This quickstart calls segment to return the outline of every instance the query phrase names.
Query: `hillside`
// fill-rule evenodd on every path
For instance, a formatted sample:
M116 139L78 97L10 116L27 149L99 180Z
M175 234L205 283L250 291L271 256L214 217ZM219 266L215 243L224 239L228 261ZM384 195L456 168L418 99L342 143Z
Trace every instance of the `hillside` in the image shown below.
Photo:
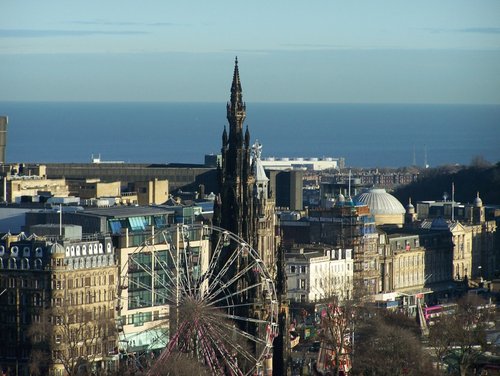
M442 200L445 191L448 195L448 199L451 199L452 183L454 183L455 189L455 201L465 203L472 202L478 191L484 204L500 204L500 161L496 165L486 166L471 166L465 167L447 166L430 169L422 172L418 181L400 188L393 192L393 195L399 199L405 206L410 196L413 202L424 200Z

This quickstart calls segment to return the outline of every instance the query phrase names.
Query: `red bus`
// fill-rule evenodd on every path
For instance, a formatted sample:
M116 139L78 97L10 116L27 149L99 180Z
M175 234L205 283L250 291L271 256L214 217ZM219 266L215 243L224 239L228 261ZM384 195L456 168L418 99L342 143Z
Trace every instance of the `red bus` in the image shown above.
M453 313L456 309L457 305L454 303L449 303L447 304L441 304L433 306L425 307L423 309L424 317L427 323L427 324L432 325L436 319L437 318L443 315L449 314Z

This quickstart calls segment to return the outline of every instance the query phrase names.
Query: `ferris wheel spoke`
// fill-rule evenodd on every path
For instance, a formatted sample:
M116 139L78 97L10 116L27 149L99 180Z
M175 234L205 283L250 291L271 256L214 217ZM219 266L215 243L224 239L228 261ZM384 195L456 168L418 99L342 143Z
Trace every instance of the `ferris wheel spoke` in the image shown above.
M232 325L225 321L218 319L214 318L208 320L214 325L216 325L222 327L228 331L229 333L233 332L239 334L240 336L245 338L255 343L259 343L267 346L267 342L265 340L258 337L250 334L242 330L236 325Z
M187 235L185 233L185 228L183 225L181 228L181 232L182 240L183 244L182 249L184 261L184 274L186 277L186 279L188 291L191 291L191 279L190 266L188 263L188 259L187 252L186 250L189 245L189 239ZM187 246L184 244L187 243Z
M235 251L230 256L218 273L214 279L214 281L220 280L228 271L233 263L236 261L239 256L239 253ZM208 290L205 294L211 294L213 290L217 287L215 283L212 283Z
M261 285L260 281L259 283L254 284L246 287L223 297L213 301L207 303L207 306L212 306L221 301L225 300L230 297L235 296L236 296L242 293L250 290L256 288Z
M214 325L215 326L210 326L211 330L224 340L227 344L237 351L237 352L248 360L253 363L257 363L258 359L251 354L251 353L235 340L231 338L229 333Z
M239 304L233 304L222 306L217 306L212 308L216 309L220 309L221 311L224 309L229 309L234 308L248 306L246 307L254 305L254 303L241 303Z
M210 259L209 265L206 273L204 274L206 275L205 279L210 280L210 279L213 275L217 266L220 255L221 254L222 246L221 247L222 237L218 235L217 243L215 247L215 250ZM213 234L213 229L211 234L212 236Z
M246 266L246 267L242 269L237 273L228 281L220 285L220 288L225 289L232 285L232 284L236 282L242 277L249 271L255 268L255 264L251 263ZM211 294L209 296L205 296L204 299L209 300L217 296L217 290L213 289L211 290L213 290Z
M162 287L166 288L171 291L172 291L172 294L178 285L177 283L178 283L177 279L170 270L166 269L163 262L160 261L162 260L158 260L158 265L160 265L161 269L162 272L167 276L171 283L171 285L165 284L162 285ZM157 272L155 275L156 275L158 279L160 276ZM184 288L183 290L184 294L186 292ZM160 283L164 282L163 281L162 282L160 278Z
M234 349L238 349L237 344L231 344L228 337L221 331L213 327L208 323L206 325L206 335L209 336L213 344L213 346L222 357L224 359L224 363L231 368L235 375L243 375L241 370L237 364L236 357L226 348L226 344ZM251 362L255 361L251 354L247 353L245 355L243 347L239 346L242 348L238 351Z
M216 333L212 334L208 334L211 338L211 342L216 349L220 356L223 361L223 364L227 367L219 367L219 374L222 375L226 374L226 371L230 371L229 375L233 376L234 375L244 375L239 368L236 357L227 350L223 342L220 340L220 335ZM218 336L219 338L218 340L214 338L214 334ZM216 357L217 359L220 357Z
M220 313L213 313L214 316L217 316L229 319L247 322L249 322L261 324L267 324L268 322L267 320L257 319L248 317L244 317L236 315Z
M214 340L206 330L200 325L198 329L198 334L201 341L205 359L210 365L211 370L218 373L222 370L217 353L220 352L220 348L218 344L214 344Z

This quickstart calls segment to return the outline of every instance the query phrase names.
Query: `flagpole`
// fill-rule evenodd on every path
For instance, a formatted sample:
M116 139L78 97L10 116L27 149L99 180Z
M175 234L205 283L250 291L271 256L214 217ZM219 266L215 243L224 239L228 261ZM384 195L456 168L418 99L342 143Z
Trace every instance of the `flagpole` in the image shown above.
M454 182L452 182L452 198L451 215L452 223L454 220L454 195L455 191Z

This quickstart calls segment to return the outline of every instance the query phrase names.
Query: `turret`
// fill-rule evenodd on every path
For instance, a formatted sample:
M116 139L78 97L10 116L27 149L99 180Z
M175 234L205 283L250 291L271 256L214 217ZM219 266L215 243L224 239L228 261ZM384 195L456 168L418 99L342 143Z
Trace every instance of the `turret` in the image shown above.
M417 217L414 206L411 201L411 197L410 196L408 204L406 207L406 211L405 215L404 220L405 225L410 225L416 221Z
M485 222L485 209L483 205L482 201L479 195L479 192L477 192L477 196L474 200L473 207L473 223L479 224Z

